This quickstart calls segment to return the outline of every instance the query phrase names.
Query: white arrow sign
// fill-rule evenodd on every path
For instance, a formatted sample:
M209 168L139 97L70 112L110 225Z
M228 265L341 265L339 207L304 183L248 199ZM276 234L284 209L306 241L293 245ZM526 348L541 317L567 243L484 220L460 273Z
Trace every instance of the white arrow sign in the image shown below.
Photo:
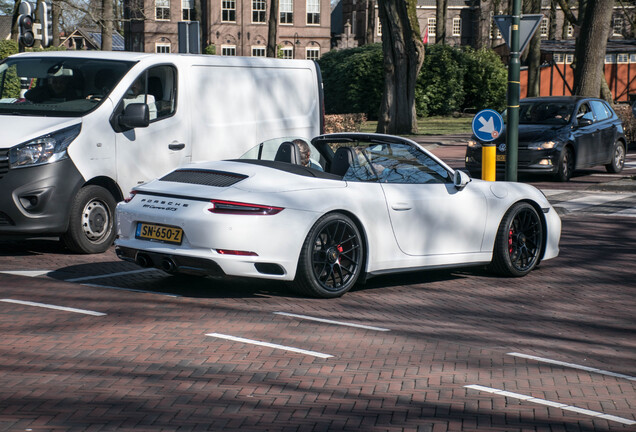
M486 121L485 117L481 117L478 119L482 125L482 127L478 130L481 132L492 134L495 130L494 122L493 117L491 117L487 120Z

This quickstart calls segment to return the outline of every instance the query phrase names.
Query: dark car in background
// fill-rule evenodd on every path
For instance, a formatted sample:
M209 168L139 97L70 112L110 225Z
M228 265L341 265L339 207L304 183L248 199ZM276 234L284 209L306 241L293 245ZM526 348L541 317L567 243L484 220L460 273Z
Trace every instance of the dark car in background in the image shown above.
M540 173L553 174L559 181L568 181L575 170L602 165L611 173L617 173L623 170L627 146L622 123L610 105L602 99L572 96L570 97L546 97L528 98L520 100L518 139L518 173ZM466 167L473 177L481 177L482 145L487 143L482 142L474 136L468 142L465 161ZM496 168L498 172L505 172L506 142L506 135L505 131L491 143L497 146L496 157Z

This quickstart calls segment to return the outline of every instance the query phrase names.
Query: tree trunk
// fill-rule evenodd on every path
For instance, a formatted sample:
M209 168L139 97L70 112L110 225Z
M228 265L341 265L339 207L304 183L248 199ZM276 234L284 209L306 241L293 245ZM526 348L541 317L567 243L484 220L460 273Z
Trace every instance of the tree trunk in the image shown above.
M382 26L382 39L384 70L384 91L379 116L377 131L381 133L402 134L417 133L417 120L415 106L415 84L424 59L424 47L421 37L416 11L417 0L378 0L380 22Z
M581 25L581 30L577 40L575 56L576 66L574 72L574 94L578 95L596 97L600 97L601 80L604 76L604 59L606 51L608 33L611 27L610 22L612 16L614 0L588 0L583 17L579 16L579 21Z
M475 14L474 39L474 48L478 50L482 48L489 48L491 44L491 24L492 20L491 13L492 15L493 2L490 0L482 0L477 7L477 11Z
M541 54L540 50L541 44L541 38L540 31L536 31L529 44L527 57L528 65L528 82L527 97L535 97L540 95L540 70ZM535 14L541 13L541 0L530 0L529 9L528 13Z
M376 0L367 0L367 26L366 33L365 44L370 44L374 43L375 27L376 29L375 12Z
M52 12L51 10L52 21L51 25L52 37L52 46L57 47L60 45L60 6L58 0L52 0L51 4Z
M279 0L270 0L270 13L268 23L268 29L267 50L266 54L268 58L269 57L275 58L278 56L277 41L277 27L279 11Z
M435 43L445 45L446 43L446 24L448 5L448 0L436 0L436 28Z
M21 0L15 0L12 16L11 35L11 40L18 41L19 33L18 27L19 7Z
M549 18L548 40L555 40L557 32L557 4L556 0L551 0L550 5Z
M102 18L101 20L102 32L101 51L112 51L113 18L113 4L112 0L102 0Z

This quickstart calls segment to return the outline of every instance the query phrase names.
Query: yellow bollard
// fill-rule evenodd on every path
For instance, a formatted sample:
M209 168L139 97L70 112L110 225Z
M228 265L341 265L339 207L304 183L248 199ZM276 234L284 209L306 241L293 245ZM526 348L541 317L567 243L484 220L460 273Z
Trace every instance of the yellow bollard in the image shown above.
M496 146L493 144L482 144L482 179L489 181L496 181Z

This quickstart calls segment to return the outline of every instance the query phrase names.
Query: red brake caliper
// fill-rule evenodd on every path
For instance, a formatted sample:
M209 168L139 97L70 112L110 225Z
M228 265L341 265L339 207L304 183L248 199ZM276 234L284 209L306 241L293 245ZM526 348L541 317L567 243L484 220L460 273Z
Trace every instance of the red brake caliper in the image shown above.
M509 245L509 253L512 254L513 252L513 245L512 247L513 241L513 235L514 231L511 229L510 228L509 235L508 243Z

